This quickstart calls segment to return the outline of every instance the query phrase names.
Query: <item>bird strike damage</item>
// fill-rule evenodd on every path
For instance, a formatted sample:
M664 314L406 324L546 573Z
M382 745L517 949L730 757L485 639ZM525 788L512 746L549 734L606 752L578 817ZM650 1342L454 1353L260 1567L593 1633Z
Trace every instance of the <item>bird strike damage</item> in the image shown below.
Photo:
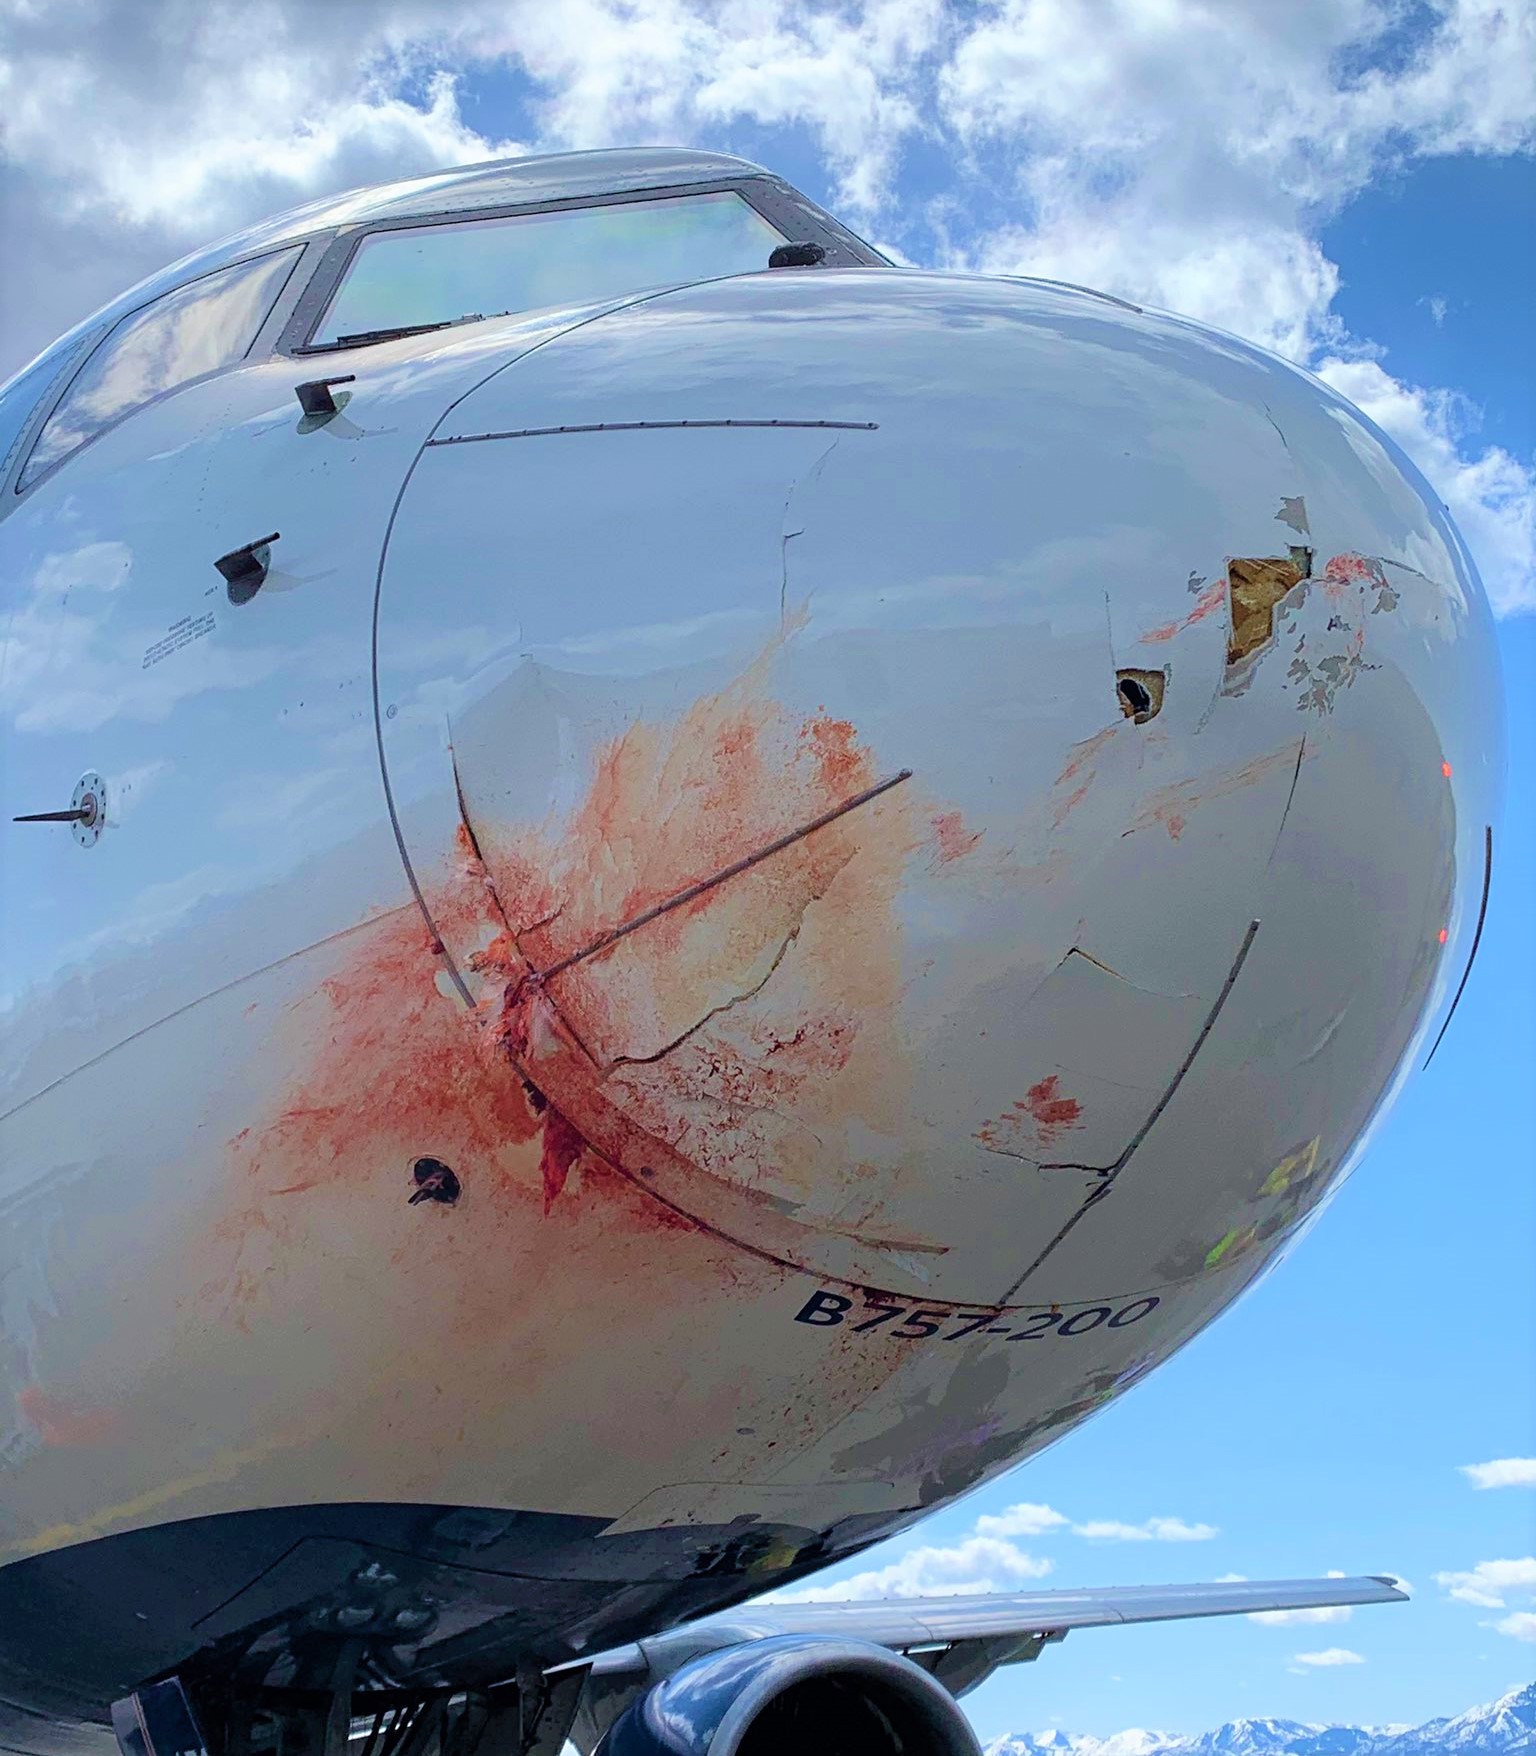
M1274 609L1307 575L1296 559L1251 558L1230 560L1227 567L1232 611L1231 631L1227 651L1227 666L1235 666L1274 640Z
M593 1200L615 1174L644 1192L648 1223L665 1228L704 1225L777 1259L803 1227L824 1227L896 1252L943 1247L881 1227L877 1197L865 1222L844 1222L848 1186L864 1174L854 1136L899 1129L903 1052L892 1028L901 975L893 903L904 865L931 833L902 795L906 771L883 775L849 723L824 712L796 718L765 694L763 660L671 723L636 722L599 752L586 798L569 816L539 826L462 822L455 854L424 888L434 934L370 951L358 967L326 985L335 1018L328 1046L298 1095L270 1124L236 1143L274 1198L300 1196L334 1174L359 1115L410 1119L412 1137L464 1187L495 1195L509 1174L531 1185L545 1215L568 1199ZM478 943L463 972L476 1004L468 1016L441 1005L422 964L441 944ZM954 812L939 817L939 844L955 857L977 841ZM390 991L418 996L396 1016L385 1070L383 1002ZM537 1148L537 1180L505 1157L523 1143ZM244 1270L234 1278L235 1302L251 1288Z
M961 858L979 845L984 831L969 831L960 812L952 810L939 813L933 818L932 828L937 858L940 863L948 863Z
M431 925L425 936L387 923L323 989L317 1051L283 1109L235 1142L246 1197L215 1231L228 1271L204 1291L237 1325L266 1324L321 1203L321 1228L366 1239L375 1189L413 1212L414 1234L379 1231L382 1259L407 1282L431 1260L463 1290L455 1346L479 1323L510 1346L516 1323L491 1295L491 1243L523 1298L581 1241L602 1283L664 1285L657 1321L673 1321L710 1288L742 1311L815 1274L852 1298L905 1300L978 1232L1015 1234L1008 1269L926 1295L961 1325L983 1289L1003 1313L1077 1227L1097 1236L1107 1193L1186 1079L1247 956L1252 928L1219 990L1181 994L1131 981L1075 944L1007 1015L1020 1081L947 1137L917 1107L923 1071L904 1021L913 978L903 961L902 891L915 879L951 886L1062 882L1088 852L1157 826L1174 845L1203 803L1294 789L1300 761L1295 744L1171 779L1163 727L1144 738L1121 715L1067 748L1032 812L1042 828L1027 858L932 800L833 709L793 709L779 697L776 666L805 625L797 618L737 677L673 715L641 712L591 749L580 793L539 821L507 820L484 791L486 723L476 728L477 767L457 777L460 824L452 851L418 875ZM759 1472L809 1444L839 1397L855 1407L903 1367L899 1348L853 1350L854 1317L833 1338L826 1377L777 1406L773 1452L733 1445L733 1471ZM934 1480L956 1482L1096 1403L1077 1386L1028 1423L1000 1415L995 1445L971 1423ZM965 1141L994 1167L947 1204L932 1183ZM735 1503L729 1483L669 1488L684 1519ZM483 1230L478 1268L458 1266L460 1215ZM1121 671L1162 710L1167 670ZM470 1005L444 999L443 946L451 947ZM1227 578L1196 593L1195 623L1227 596ZM986 1037L986 1027L956 1015L956 1053ZM1289 793L1265 820L1266 846L1282 826ZM930 1367L910 1393L919 1404L935 1395ZM1182 1273L1208 1272L1209 1237ZM1022 1185L1006 1159L1049 1174ZM1128 1283L1088 1281L1095 1297ZM877 1494L903 1494L897 1471Z
M16 1394L16 1403L19 1410L45 1446L69 1448L98 1446L110 1443L119 1427L119 1417L115 1410L85 1408L50 1394L38 1384L23 1386Z
M1310 535L1310 527L1304 496L1282 496L1279 509L1275 515L1276 520L1290 526L1298 535L1305 536Z
M1299 756L1294 748L1282 748L1240 764L1228 765L1148 791L1138 813L1121 832L1123 836L1160 826L1172 842L1181 839L1196 808L1268 782L1277 771L1293 770Z
M1298 633L1286 677L1297 688L1299 710L1331 715L1340 692L1351 687L1361 672L1375 668L1365 657L1368 617L1396 610L1401 600L1398 591L1389 583L1381 560L1354 553L1343 553L1328 559L1317 582L1328 614L1321 628L1315 619Z
M1078 1099L1060 1093L1061 1076L1053 1072L1037 1082L996 1121L987 1123L977 1131L976 1138L987 1150L1033 1162L1035 1155L1057 1145L1063 1132L1080 1127L1083 1105ZM1019 1150L1027 1142L1030 1151Z
M1167 680L1167 669L1150 670L1133 668L1116 671L1117 689L1122 714L1138 725L1144 724L1155 718L1162 708Z
M900 789L905 773L881 775L849 723L822 712L798 721L766 696L760 668L699 703L672 726L636 724L600 752L587 801L567 820L544 828L481 826L486 875L506 927L476 960L494 1041L558 1123L548 1194L554 1200L584 1146L690 1212L702 1177L774 1215L832 1217L824 1173L830 1158L857 1176L857 1154L838 1147L854 1123L876 1131L897 1125L894 1079L903 1059L890 1027L900 979L893 902L905 860L925 838Z
M1227 603L1229 623L1222 694L1242 695L1252 681L1254 663L1276 645L1281 612L1300 610L1312 585L1319 587L1330 610L1322 628L1307 626L1299 635L1287 673L1290 682L1301 685L1298 706L1323 714L1330 713L1339 690L1350 687L1361 668L1370 668L1364 657L1364 618L1397 608L1402 594L1389 582L1383 560L1351 552L1334 555L1315 576L1311 546L1291 545L1288 557L1237 557L1227 560L1225 578L1207 586L1199 575L1191 575L1191 590L1197 589L1195 606L1183 617L1142 634L1143 643L1167 643ZM1139 723L1154 716L1162 706L1161 673L1124 669L1116 673L1123 714ZM1304 536L1310 536L1305 504L1299 497L1286 497L1276 517Z
M651 1190L646 1160L622 1157L643 1130L603 1136L594 1099L563 1080L568 1055L588 1081L599 1077L546 1000L512 1007L535 1039L511 1053L501 991L515 947L497 948L472 979L489 987L487 1003L468 1010L440 991L437 942L398 917L378 922L330 979L287 1012L272 1051L301 1071L280 1107L235 1138L214 1210L188 1211L176 1257L197 1264L197 1290L180 1312L213 1372L238 1374L253 1352L290 1359L283 1423L265 1422L259 1395L248 1416L260 1437L207 1463L192 1444L184 1473L154 1501L156 1512L197 1513L233 1469L258 1465L275 1493L299 1496L302 1471L337 1431L374 1433L349 1482L350 1496L474 1502L476 1474L495 1467L508 1504L544 1504L556 1456L564 1504L608 1517L629 1502L634 1458L675 1457L702 1551L715 1541L706 1514L733 1480L757 1480L801 1453L835 1408L859 1405L902 1364L839 1339L818 1349L817 1373L809 1380L768 1318L803 1301L803 1280L750 1241L730 1240ZM689 1454L668 1431L667 1399L625 1404L625 1440L590 1447L584 1429L556 1417L572 1394L590 1411L620 1399L609 1343L617 1329L652 1359L690 1356L699 1446ZM600 1575L627 1568L644 1578L689 1571L688 1544L635 1541L632 1548L588 1559ZM489 910L484 871L466 845L433 902L442 909ZM349 1367L340 1383L305 1337L320 1310ZM819 1051L807 1042L766 1053L769 1066L803 1056L776 1098L787 1103ZM850 1517L900 1501L903 1490L889 1483L847 1497ZM691 1341L702 1308L731 1319L701 1355ZM147 1390L121 1454L132 1459L157 1400ZM104 1529L135 1518L131 1503L104 1515ZM57 1438L67 1431L58 1409L38 1403ZM725 1461L717 1435L744 1428ZM814 1535L802 1529L784 1552L791 1559Z
M1143 643L1163 643L1171 640L1190 627L1201 622L1221 608L1227 599L1228 581L1224 576L1205 583L1198 575L1191 575L1190 587L1196 594L1194 605L1182 618L1156 627L1141 636Z

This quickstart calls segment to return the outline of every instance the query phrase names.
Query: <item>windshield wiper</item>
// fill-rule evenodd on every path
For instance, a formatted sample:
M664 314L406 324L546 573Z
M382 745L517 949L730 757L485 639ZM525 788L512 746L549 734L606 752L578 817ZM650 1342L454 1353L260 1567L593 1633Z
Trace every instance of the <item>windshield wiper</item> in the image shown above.
M462 315L455 319L409 325L386 327L341 335L333 341L312 344L301 351L307 353L336 350L350 347L369 345L431 332L484 320L485 314L476 312ZM494 315L512 315L509 311Z
M333 342L321 346L337 348L371 344L438 330L451 326L451 321L444 321L380 328L342 335Z

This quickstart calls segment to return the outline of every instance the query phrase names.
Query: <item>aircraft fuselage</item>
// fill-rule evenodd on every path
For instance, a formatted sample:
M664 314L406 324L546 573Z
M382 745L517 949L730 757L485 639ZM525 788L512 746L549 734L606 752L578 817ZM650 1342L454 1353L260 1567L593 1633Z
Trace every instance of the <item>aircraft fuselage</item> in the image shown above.
M82 776L98 777L100 824L5 824L7 1039L0 1139L0 1446L0 1742L52 1750L121 1686L207 1652L277 1677L311 1630L366 1614L400 1680L488 1678L784 1583L889 1533L1054 1440L1167 1357L1254 1280L1336 1184L1449 1007L1479 922L1497 788L1499 725L1487 607L1446 514L1384 437L1318 381L1228 336L1070 287L845 263L727 275L314 354L278 342L361 215L295 222L305 245L251 355L131 409L17 492L24 454L4 481L6 817L64 807ZM295 388L330 373L337 413L305 414Z

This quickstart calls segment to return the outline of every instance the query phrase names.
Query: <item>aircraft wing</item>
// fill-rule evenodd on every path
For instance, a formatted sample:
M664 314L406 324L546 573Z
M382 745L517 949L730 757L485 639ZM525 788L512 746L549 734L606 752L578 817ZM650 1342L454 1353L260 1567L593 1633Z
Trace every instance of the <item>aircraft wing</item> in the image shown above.
M562 1671L584 1668L595 1678L644 1673L651 1678L665 1677L696 1656L745 1641L789 1633L861 1640L911 1654L957 1695L976 1685L1001 1664L1027 1661L1074 1629L1198 1617L1406 1601L1407 1595L1388 1575L1279 1581L1240 1581L1206 1584L1088 1588L965 1596L944 1596L857 1602L764 1602L706 1617L651 1638L555 1668Z

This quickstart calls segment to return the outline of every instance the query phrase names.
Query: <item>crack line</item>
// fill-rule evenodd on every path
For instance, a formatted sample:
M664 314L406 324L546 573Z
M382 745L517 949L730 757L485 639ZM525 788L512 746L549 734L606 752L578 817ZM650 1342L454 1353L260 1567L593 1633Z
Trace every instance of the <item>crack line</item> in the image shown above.
M617 1055L609 1064L610 1071L621 1066L654 1064L674 1052L714 1018L758 995L777 971L792 944L797 940L802 926L798 923L786 936L762 978L744 991L734 995L712 1008L675 1038L649 1055Z
M1107 1194L1114 1181L1144 1141L1175 1095L1209 1036L1247 959L1260 924L1252 919L1220 991L1192 1045L1154 1109L1114 1164L1107 1167L1071 1164L1041 1164L1041 1170L1079 1170L1092 1172L1103 1179L1002 1296L1000 1304L1012 1298L1024 1283L1068 1235L1087 1211Z
M792 480L785 499L781 521L781 579L780 608L781 628L787 625L787 584L788 542L805 533L806 526L791 532L785 530L791 506L801 487L817 482L825 464L841 442L839 438L834 440L816 459L804 476Z
M1297 791L1307 741L1305 733L1299 742L1295 765L1287 797L1276 832L1269 859L1266 863L1266 874L1273 864L1284 828Z
M982 1150L996 1156L1001 1156L1014 1161L1028 1165L1035 1169L1042 1169L1040 1162L1024 1154L979 1141Z

